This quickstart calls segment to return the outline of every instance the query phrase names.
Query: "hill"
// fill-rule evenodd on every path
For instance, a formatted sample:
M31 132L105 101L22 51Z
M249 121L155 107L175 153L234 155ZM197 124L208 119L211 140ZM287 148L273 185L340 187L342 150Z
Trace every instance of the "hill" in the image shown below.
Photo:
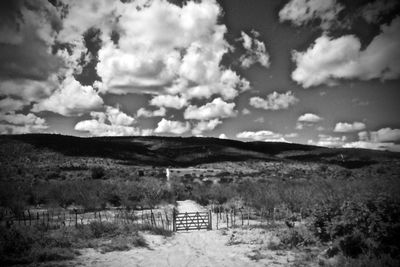
M321 162L341 165L349 168L358 167L380 161L400 158L400 154L391 152L360 149L337 149L298 144L275 142L244 142L226 139L191 137L184 138L180 137L160 137L156 136L140 137L97 137L87 138L49 134L28 134L24 135L9 135L0 137L0 144L17 147L26 144L30 145L38 152L51 150L70 157L93 157L114 159L136 164L159 166L191 166L203 163L207 163L227 161L260 160L270 160L270 161L287 159L310 162ZM3 148L1 154L8 154ZM21 148L20 153L28 152Z

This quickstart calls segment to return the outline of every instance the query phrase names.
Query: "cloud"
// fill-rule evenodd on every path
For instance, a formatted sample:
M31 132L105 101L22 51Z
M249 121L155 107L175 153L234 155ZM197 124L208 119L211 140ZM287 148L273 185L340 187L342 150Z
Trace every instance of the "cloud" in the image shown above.
M45 119L38 117L32 113L24 114L17 114L13 112L8 113L0 113L0 134L19 134L36 132L41 131L48 128Z
M339 122L335 125L334 132L340 132L344 133L349 132L354 132L364 130L366 127L365 123L359 122L348 123L346 122Z
M348 148L360 148L364 149L383 150L387 150L395 152L400 152L400 146L399 144L391 143L380 143L364 141L354 141L356 142L352 142L344 144L343 147Z
M207 0L199 2L189 1L180 6L161 0L148 2L139 7L135 2L121 4L123 8L116 8L115 14L118 18L114 29L118 34L119 38L117 43L109 38L103 38L102 46L99 52L99 62L96 70L103 81L96 84L102 92L108 92L118 94L145 92L177 94L179 93L187 99L198 98L208 98L215 94L219 94L225 99L235 98L240 92L249 89L249 83L235 72L224 67L221 63L223 55L229 51L230 47L223 37L227 31L226 26L217 23L222 12L220 7L215 0Z
M249 35L242 31L241 36L242 44L245 50L245 54L241 56L239 60L243 68L250 68L253 64L258 63L262 66L266 68L270 66L270 56L266 51L265 44L261 41L255 38L259 36L259 33L253 30L252 33L253 37L249 36Z
M314 145L330 147L359 148L367 149L382 150L386 150L400 152L400 145L397 143L400 142L400 129L383 128L377 131L363 131L358 133L359 141L348 142L345 136L340 137L336 137L322 134L318 135L318 141L309 140L308 143Z
M0 120L7 122L11 124L22 125L45 125L45 120L36 116L35 114L30 113L26 115L22 114L18 114L13 113L9 114L0 114Z
M369 80L378 78L382 80L397 79L400 75L400 51L398 48L400 45L400 17L396 17L390 25L385 25L381 26L381 33L375 37L365 49L361 51L361 44L358 38L353 35L347 35L334 39L325 34L315 40L314 44L304 52L293 51L292 57L297 67L292 73L292 79L306 88L323 84L332 85L336 85L339 79L352 79Z
M361 11L361 16L369 23L378 23L387 15L392 12L395 8L399 6L399 2L396 0L388 0L384 1L380 0L376 0L376 1L369 3L362 8Z
M251 131L245 131L241 132L236 135L237 138L246 139L251 139L256 141L260 141L279 142L288 142L286 141L282 134L271 132L273 131L264 130L260 130L262 131L255 131L257 132Z
M227 134L221 133L218 138L221 139L227 139L229 138L225 135Z
M221 74L217 81L212 81L209 83L200 84L192 87L187 87L188 82L184 80L179 82L184 84L182 85L176 83L174 87L167 88L167 91L171 93L181 93L181 95L187 99L191 99L196 98L201 99L205 98L207 99L214 95L221 95L222 99L229 100L233 99L241 93L250 89L250 84L247 80L243 79L235 72L229 69L225 69ZM196 69L196 65L189 68L192 69Z
M184 119L204 120L208 120L216 118L223 118L234 117L238 112L234 110L235 106L235 103L228 103L220 98L216 98L211 102L199 107L192 105L188 106L184 113Z
M146 109L142 107L137 112L137 117L148 117L146 118L153 117L161 117L166 115L166 109L164 107L160 107L159 109L151 111Z
M26 104L27 103L22 100L17 100L12 98L6 97L8 98L1 99L0 102L0 109L2 112L17 111L21 110Z
M58 83L57 78L54 74L47 79L43 81L39 81L27 79L10 79L0 80L0 95L9 96L28 102L38 101L47 97L58 87Z
M400 144L399 146L400 138L400 129L393 129L388 127L386 128L382 128L376 131L363 131L358 133L359 141L351 142L344 145L344 147L353 148L359 148L381 150L387 150L391 151L400 152Z
M296 129L301 130L305 127L311 127L323 120L323 118L315 114L311 113L306 113L302 115L297 119L296 127L295 127Z
M311 113L306 113L302 115L298 118L299 123L300 122L315 123L319 122L323 120L323 118L315 114Z
M319 134L318 137L318 141L316 142L312 141L314 140L310 140L309 139L308 144L313 145L328 147L342 147L347 139L346 136L338 137L323 134Z
M189 131L190 129L190 124L187 122L183 122L177 121L167 120L163 118L160 122L159 120L157 127L154 131L156 133L170 133L180 135Z
M206 121L202 121L198 122L192 130L192 133L196 135L201 134L205 131L210 131L215 129L218 125L222 123L222 121L218 119L212 119L214 120Z
M275 110L286 109L290 106L296 104L299 100L293 95L291 91L289 91L285 93L281 93L281 94L274 91L274 92L268 95L266 100L259 97L254 97L250 98L249 104L254 107L257 108L261 108L267 110Z
M264 123L265 122L264 117L259 117L255 119L254 122L260 123Z
M30 1L18 1L13 4L2 6L2 11L0 15L0 42L1 46L0 55L0 78L13 80L16 79L26 79L38 81L46 80L53 73L63 66L62 62L57 55L52 55L50 47L54 42L54 40L61 23L56 8L47 1L38 1L34 3L30 3ZM15 7L10 9L11 6Z
M165 107L169 108L180 109L186 106L187 105L187 101L185 98L177 96L177 95L158 95L154 97L153 97L150 102L150 105L161 107Z
M359 139L362 141L383 142L400 142L400 129L394 129L390 128L386 127L388 128L382 128L376 131L369 131L371 132L364 131L359 133Z
M333 26L337 21L338 15L345 7L335 1L337 0L292 0L284 6L279 13L279 18L281 22L285 21L289 21L298 26L306 25L317 20L318 20L321 28L326 30Z
M75 130L89 132L91 135L96 136L129 136L140 135L140 130L137 128L129 126L117 125L112 125L92 119L93 120L86 120L79 122L75 125Z
M60 86L49 98L45 99L34 105L32 110L35 112L46 111L50 111L66 116L80 116L87 112L100 109L103 104L103 100L91 86L83 86L71 76L65 79Z
M132 125L136 122L134 118L121 111L118 107L116 108L110 106L106 106L105 112L90 112L92 119L78 122L75 126L75 130L80 131L88 132L94 136L121 136L134 135L149 134L149 130L142 130Z
M242 110L242 114L245 115L251 114L251 111L249 109L245 108L243 109Z

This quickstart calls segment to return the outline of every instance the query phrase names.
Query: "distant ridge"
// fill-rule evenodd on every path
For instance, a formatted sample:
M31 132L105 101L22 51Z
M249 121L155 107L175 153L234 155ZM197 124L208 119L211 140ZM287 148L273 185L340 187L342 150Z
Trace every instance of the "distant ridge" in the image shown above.
M47 149L69 156L92 157L110 158L124 161L134 164L143 164L157 166L187 166L205 163L228 161L265 160L267 161L290 160L337 164L345 167L354 168L372 164L376 161L394 158L400 158L400 153L361 149L339 148L329 148L300 144L276 142L245 142L234 140L205 137L172 137L150 136L96 137L79 137L54 134L25 134L21 135L4 135L0 137L0 145L9 142L15 141L30 144L38 150Z

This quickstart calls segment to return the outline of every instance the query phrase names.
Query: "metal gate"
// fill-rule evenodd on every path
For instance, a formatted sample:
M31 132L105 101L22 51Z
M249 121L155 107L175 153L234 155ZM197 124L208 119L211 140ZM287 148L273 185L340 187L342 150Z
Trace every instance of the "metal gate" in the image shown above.
M212 220L211 211L209 212L192 212L180 213L174 212L173 215L173 231L180 231L199 230L204 229L211 230L212 228Z

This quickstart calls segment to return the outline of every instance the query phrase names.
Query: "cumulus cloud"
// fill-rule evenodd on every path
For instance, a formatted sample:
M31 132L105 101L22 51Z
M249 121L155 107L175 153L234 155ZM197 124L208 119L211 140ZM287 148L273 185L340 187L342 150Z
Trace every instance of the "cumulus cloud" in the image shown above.
M22 125L45 125L45 120L36 116L35 114L30 113L26 115L24 114L18 114L13 113L9 114L0 114L0 120L7 122L11 124Z
M344 144L343 147L348 148L360 148L364 149L383 150L387 150L395 152L400 152L400 145L398 144L393 143L389 142L385 143L380 143L364 141L354 141L356 142L352 142Z
M323 118L315 114L311 113L306 113L302 115L298 118L299 123L300 122L316 123L319 122L323 120Z
M221 133L218 138L221 139L228 139L226 135L227 134Z
M285 93L277 93L275 90L274 92L268 95L266 99L263 99L259 97L254 97L250 98L249 104L254 107L257 108L261 108L267 110L275 110L286 109L290 106L296 104L299 100L293 95L291 91L289 91Z
M0 113L0 134L17 134L30 133L34 132L41 131L48 128L45 119L38 117L32 113L24 114L17 114L13 112L8 113Z
M218 125L222 123L222 121L218 119L212 119L214 120L206 121L201 121L196 124L192 130L192 133L196 135L201 134L205 131L210 131L215 129Z
M340 137L327 135L323 134L319 134L318 137L318 141L314 142L313 140L309 140L307 144L314 145L328 147L342 147L345 143L347 139L346 136L342 136Z
M136 2L120 4L123 8L117 8L115 12L118 16L115 29L119 37L117 44L109 38L103 38L103 44L99 52L99 62L96 70L103 81L96 84L104 92L109 92L120 94L148 91L162 94L165 90L171 94L181 93L186 99L197 98L208 98L214 94L219 94L225 99L231 99L237 96L239 92L248 89L248 82L231 70L225 68L220 64L223 56L231 48L223 37L227 30L225 25L218 24L218 19L221 13L221 9L215 0L207 0L199 2L189 1L180 7L165 0L147 2L138 8Z
M306 25L317 20L318 20L322 29L328 29L336 23L338 14L345 8L335 0L292 0L288 3L287 3L279 13L279 18L281 22L285 21L289 21L295 25L298 26Z
M358 148L380 150L386 150L400 152L400 129L383 128L376 131L362 131L358 133L358 141L349 142L345 136L340 137L327 135L322 134L318 135L318 139L316 142L312 140L307 141L309 144L330 147Z
M241 34L242 45L245 50L245 54L241 56L239 60L243 68L248 68L254 64L258 63L266 68L270 66L270 57L266 50L265 44L261 41L257 39L259 33L253 30L252 33L253 37L249 36L249 35L242 31Z
M166 115L166 109L164 107L160 107L159 109L151 111L152 110L148 110L144 108L142 108L138 109L137 113L137 117L148 117L146 118L153 117L161 117Z
M358 141L346 143L343 147L354 148L359 148L381 150L387 150L391 151L400 152L400 144L399 146L400 138L400 129L383 128L376 131L363 131L358 133L359 140Z
M323 118L315 114L311 113L306 113L300 116L299 117L296 124L296 129L301 130L305 127L311 127L323 120Z
M359 137L360 141L384 142L400 142L400 129L394 129L387 127L388 128L383 128L376 131L369 131L371 132L364 131L359 133Z
M257 141L277 142L287 142L282 134L271 132L273 131L263 130L262 130L254 132L255 131L245 131L241 132L236 135L237 138L246 139L251 139Z
M92 119L78 122L75 126L75 130L80 131L88 132L94 136L119 136L134 135L149 134L149 130L142 130L138 128L133 126L135 119L123 112L118 108L107 106L105 112L90 112Z
M199 107L194 105L188 106L184 113L184 119L205 120L210 120L216 118L223 118L234 117L238 112L234 110L235 106L235 103L228 103L220 98L216 98L211 102Z
M378 78L382 80L397 79L400 75L400 51L398 48L400 45L400 17L396 17L390 25L382 25L380 34L376 36L364 50L361 50L361 44L358 38L353 35L347 35L334 39L325 34L315 40L314 44L304 52L294 51L292 57L297 66L292 75L292 79L306 88L323 84L332 85L337 84L337 79L355 79L368 80Z
M366 127L365 123L359 122L348 123L346 122L339 122L335 125L334 132L340 132L344 133L349 132L354 132L364 130Z
M153 97L150 102L150 105L161 107L165 107L169 108L180 109L186 106L187 105L187 101L185 98L177 96L178 95L158 95L154 97Z
M50 111L66 116L79 116L87 112L95 110L101 108L103 104L103 100L91 86L83 86L71 76L66 78L62 83L57 91L56 91L49 97L34 105L32 110L35 112L44 111Z
M154 131L156 133L170 133L180 135L185 133L189 131L190 129L190 124L187 122L175 121L171 120L167 120L163 118L160 122L159 120L157 127Z

